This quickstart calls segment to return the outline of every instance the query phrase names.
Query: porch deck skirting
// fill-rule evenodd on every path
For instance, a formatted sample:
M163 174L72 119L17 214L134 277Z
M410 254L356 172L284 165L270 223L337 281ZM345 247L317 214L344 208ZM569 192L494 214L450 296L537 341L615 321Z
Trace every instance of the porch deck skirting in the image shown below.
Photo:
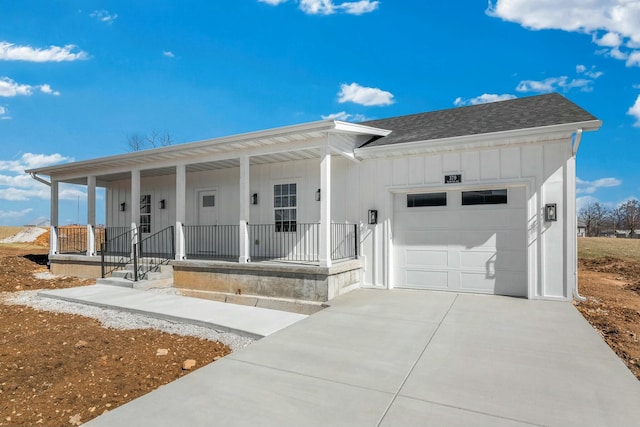
M350 260L337 263L330 267L321 267L313 265L307 265L263 262L243 264L229 262L187 260L172 262L174 274L174 286L182 290L224 294L247 295L296 301L325 302L360 285L362 264L360 260Z

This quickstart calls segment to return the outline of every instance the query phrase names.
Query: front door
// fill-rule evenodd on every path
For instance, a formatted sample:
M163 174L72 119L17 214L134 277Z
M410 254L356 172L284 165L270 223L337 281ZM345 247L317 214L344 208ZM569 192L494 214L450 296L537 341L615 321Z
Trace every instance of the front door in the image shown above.
M218 220L217 205L217 194L216 190L204 190L198 192L198 225L217 225Z

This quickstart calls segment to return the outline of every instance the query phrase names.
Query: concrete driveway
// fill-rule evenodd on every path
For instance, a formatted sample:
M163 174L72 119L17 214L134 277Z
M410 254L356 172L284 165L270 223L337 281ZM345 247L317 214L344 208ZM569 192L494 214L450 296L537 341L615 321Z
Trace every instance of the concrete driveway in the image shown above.
M538 425L561 426L640 426L640 383L630 372L570 303L527 300L503 297L403 290L386 291L357 290L332 301L332 306L223 359L87 423L90 427L122 425L151 426L328 426L521 426Z

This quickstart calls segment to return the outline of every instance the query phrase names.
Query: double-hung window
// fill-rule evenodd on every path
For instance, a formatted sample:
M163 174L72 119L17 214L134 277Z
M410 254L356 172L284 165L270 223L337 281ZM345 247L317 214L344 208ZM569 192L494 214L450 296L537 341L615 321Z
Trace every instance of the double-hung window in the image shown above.
M274 185L274 202L275 228L276 232L296 232L297 216L297 185L293 183L291 184L278 184Z

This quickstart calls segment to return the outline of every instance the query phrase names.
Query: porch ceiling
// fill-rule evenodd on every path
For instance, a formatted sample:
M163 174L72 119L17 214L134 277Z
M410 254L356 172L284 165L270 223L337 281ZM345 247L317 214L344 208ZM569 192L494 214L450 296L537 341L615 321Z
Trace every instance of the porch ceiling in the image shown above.
M141 151L96 159L29 170L25 172L35 175L46 175L61 182L80 184L86 184L88 176L96 176L98 185L129 178L131 170L140 169L142 177L169 175L175 174L175 166L181 164L186 165L188 172L237 167L241 156L249 156L251 164L262 164L302 159L319 158L321 145L326 144L329 133L353 138L366 137L373 135L387 135L390 131L326 119L325 121L316 122L220 138ZM335 154L344 154L342 149L337 149Z

